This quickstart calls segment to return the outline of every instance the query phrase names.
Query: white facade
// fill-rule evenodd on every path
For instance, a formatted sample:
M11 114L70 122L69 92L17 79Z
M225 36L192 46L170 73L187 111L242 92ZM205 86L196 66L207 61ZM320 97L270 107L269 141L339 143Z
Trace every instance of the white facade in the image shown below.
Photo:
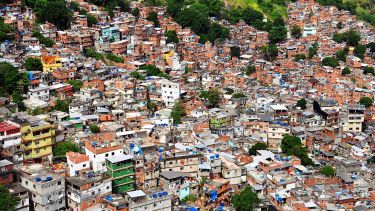
M68 157L67 161L69 168L69 175L72 176L77 176L77 172L78 172L85 169L89 169L90 167L90 161L86 161L79 163L75 163L70 160L69 159Z
M123 154L123 149L119 149L102 153L98 154L96 154L86 148L85 147L85 152L89 157L93 171L98 172L106 172L107 170L106 166L105 165L106 158L109 157L121 154Z
M161 83L162 99L166 106L167 107L171 107L173 106L175 101L180 98L180 87L179 83L175 83L165 79L161 81Z
M64 178L59 175L55 174L47 174L48 176L39 174L39 175L21 177L22 182L21 185L27 189L32 193L31 197L34 208L37 211L51 211L60 210L65 208L65 182Z
M28 96L31 98L35 98L44 101L49 101L50 97L50 91L48 86L42 84L35 88L29 89Z

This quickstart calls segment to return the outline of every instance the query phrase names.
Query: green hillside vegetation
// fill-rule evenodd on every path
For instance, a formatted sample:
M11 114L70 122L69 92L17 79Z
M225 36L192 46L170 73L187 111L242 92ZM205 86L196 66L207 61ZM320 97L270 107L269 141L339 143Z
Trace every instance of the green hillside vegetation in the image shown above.
M278 16L287 17L287 4L297 0L224 0L227 6L234 8L244 8L249 7L262 13L268 18L272 20ZM319 3L324 6L335 6L342 10L347 10L351 12L351 14L356 15L360 19L366 21L375 27L375 0L315 0Z

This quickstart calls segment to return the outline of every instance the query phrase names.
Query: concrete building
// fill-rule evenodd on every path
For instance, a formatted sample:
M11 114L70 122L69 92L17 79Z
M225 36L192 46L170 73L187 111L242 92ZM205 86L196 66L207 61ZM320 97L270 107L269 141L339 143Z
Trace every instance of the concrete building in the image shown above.
M103 198L112 192L112 183L111 178L108 174L96 175L92 173L88 173L80 176L70 177L67 178L66 181L67 200L68 208L79 211L82 211L88 209L101 203L101 199Z
M26 188L27 190L31 192L31 196L32 206L34 210L39 211L48 211L65 210L65 181L63 177L57 174L52 173L45 170L41 170L43 171L39 173L34 172L33 174L21 176L21 181L22 186Z
M134 190L135 188L135 178L134 169L135 169L134 165L133 156L129 155L120 154L115 156L109 157L106 160L107 174L111 176L112 180L113 192L116 193L123 193Z
M129 211L149 210L158 211L171 211L172 209L172 195L168 194L169 193L165 191L149 190L145 190L145 192L141 190L137 190L135 191L127 192L125 198L126 199L128 200L129 204ZM147 192L148 194L144 193Z
M162 95L162 100L166 106L167 107L171 107L173 106L175 101L180 98L180 87L179 83L175 83L165 79L160 82Z
M20 162L24 159L22 158L21 139L21 129L20 125L14 122L8 121L4 121L6 122L0 122L0 146L4 149L8 151L13 158L14 163L15 162Z

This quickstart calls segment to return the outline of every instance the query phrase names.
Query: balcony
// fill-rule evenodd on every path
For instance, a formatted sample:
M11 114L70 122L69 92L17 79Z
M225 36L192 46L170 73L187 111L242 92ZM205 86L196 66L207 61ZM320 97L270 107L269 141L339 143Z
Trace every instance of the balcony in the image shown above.
M108 168L113 171L117 171L127 169L134 166L133 163L128 163L119 165L115 165L108 163L107 164L107 168Z

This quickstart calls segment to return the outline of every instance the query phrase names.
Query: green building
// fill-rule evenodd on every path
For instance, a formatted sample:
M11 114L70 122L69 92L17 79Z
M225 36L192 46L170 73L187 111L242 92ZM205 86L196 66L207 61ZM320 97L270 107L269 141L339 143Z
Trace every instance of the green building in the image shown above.
M124 193L126 192L135 190L135 174L134 172L135 168L133 158L133 156L129 155L120 154L115 156L109 157L106 160L107 174L109 174L112 178L112 189L114 193Z

